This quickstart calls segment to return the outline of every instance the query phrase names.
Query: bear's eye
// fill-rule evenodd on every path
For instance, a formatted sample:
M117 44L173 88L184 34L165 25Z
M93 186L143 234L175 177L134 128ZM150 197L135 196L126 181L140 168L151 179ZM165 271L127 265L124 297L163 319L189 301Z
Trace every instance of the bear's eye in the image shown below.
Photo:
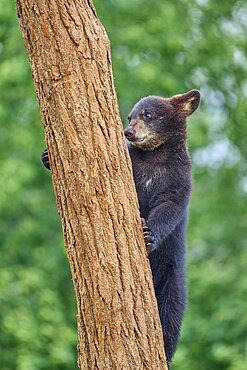
M145 117L149 119L153 116L152 115L150 112L144 112L144 117Z
M129 123L131 120L131 116L129 114L127 118L128 120Z

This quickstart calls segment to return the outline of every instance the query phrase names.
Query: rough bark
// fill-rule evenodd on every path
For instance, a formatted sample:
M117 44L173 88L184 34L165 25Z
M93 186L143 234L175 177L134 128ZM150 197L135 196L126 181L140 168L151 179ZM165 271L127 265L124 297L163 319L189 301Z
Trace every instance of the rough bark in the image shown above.
M80 369L166 369L162 335L149 265L142 234L136 196L131 171L131 166L122 132L122 128L113 81L109 42L106 34L98 19L91 0L17 0L17 10L26 49L30 60L34 83L39 103L52 169L52 177L59 213L61 217L67 254L70 264L78 306L78 363Z

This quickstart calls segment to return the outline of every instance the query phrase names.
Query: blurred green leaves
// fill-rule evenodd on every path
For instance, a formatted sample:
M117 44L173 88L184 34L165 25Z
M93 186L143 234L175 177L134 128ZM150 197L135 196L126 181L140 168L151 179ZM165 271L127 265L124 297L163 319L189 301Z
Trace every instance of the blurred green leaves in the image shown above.
M133 104L142 96L152 94L168 96L194 88L200 89L202 93L202 103L199 111L190 118L188 126L189 145L194 166L194 190L190 211L190 221L188 231L188 273L189 299L179 347L174 359L173 369L188 370L245 370L247 361L247 306L246 302L247 290L246 262L247 258L247 220L246 209L247 187L246 143L247 131L246 119L247 115L247 6L245 1L227 0L223 2L208 0L181 0L175 1L149 0L95 0L98 14L111 39L114 74L123 122ZM50 175L42 168L39 157L45 145L28 61L23 44L13 1L0 0L0 144L1 148L0 227L1 254L0 259L0 346L1 370L76 369L76 307L70 273L63 246L61 227L55 204Z

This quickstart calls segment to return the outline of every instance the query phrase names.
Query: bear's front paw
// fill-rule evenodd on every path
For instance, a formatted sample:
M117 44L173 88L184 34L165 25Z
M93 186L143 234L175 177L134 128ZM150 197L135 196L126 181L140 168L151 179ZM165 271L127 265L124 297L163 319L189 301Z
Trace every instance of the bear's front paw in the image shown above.
M41 156L41 160L43 164L46 168L50 170L50 166L48 153L47 149L45 149Z
M144 218L141 218L142 223L142 227L143 231L144 239L147 249L148 254L149 254L154 250L156 249L155 240L154 236L153 236L151 231L148 227Z

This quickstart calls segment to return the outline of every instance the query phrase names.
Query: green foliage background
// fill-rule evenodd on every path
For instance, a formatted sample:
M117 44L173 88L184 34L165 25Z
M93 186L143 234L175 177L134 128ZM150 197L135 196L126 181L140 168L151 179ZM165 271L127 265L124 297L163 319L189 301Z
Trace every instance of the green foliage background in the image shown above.
M189 300L180 342L172 368L183 370L245 370L247 366L247 280L246 269L247 251L246 247L247 149L247 6L246 1L226 0L222 1L204 0L95 0L98 14L106 28L111 41L115 80L123 121L131 107L140 97L150 94L168 96L194 88L200 89L202 93L202 104L200 110L189 120L189 144L194 166L194 190L190 211L190 221L188 231L188 272ZM0 226L0 370L76 369L76 306L68 263L65 255L59 218L57 214L50 175L40 164L40 155L45 146L44 137L27 57L24 49L13 0L0 0L0 143L1 147Z

